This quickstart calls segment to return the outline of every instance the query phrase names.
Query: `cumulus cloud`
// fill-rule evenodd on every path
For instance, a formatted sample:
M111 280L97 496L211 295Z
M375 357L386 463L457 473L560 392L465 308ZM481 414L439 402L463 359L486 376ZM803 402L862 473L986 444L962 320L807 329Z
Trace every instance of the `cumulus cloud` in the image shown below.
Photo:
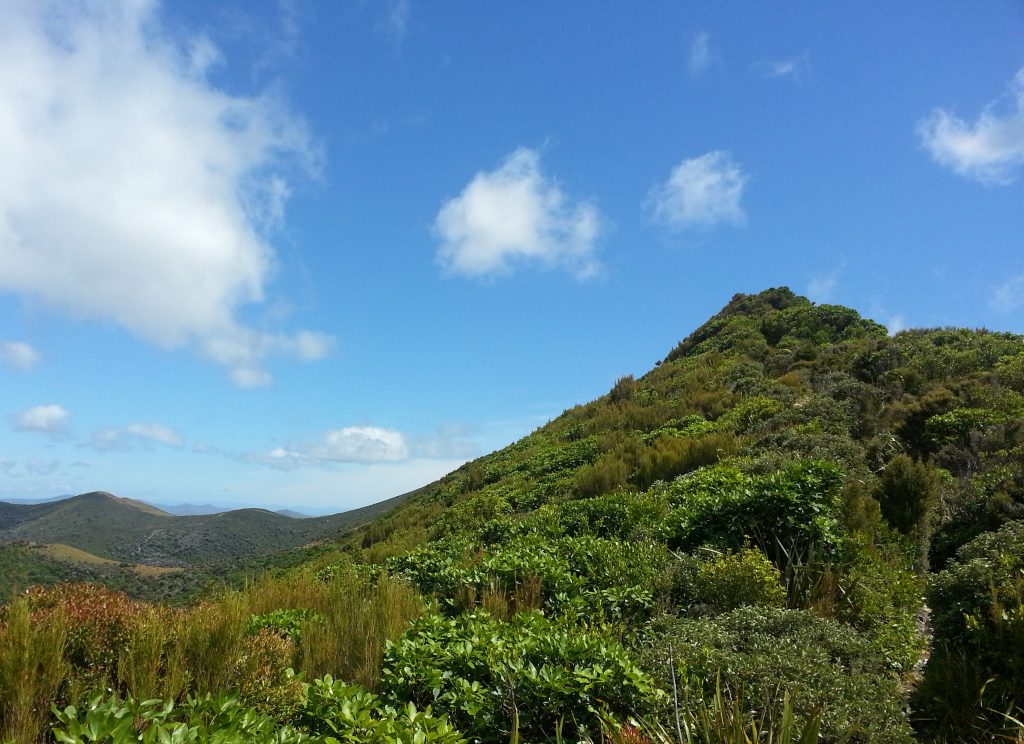
M709 33L702 31L695 35L689 47L688 64L688 71L693 76L698 76L711 66L713 60L711 51Z
M150 447L155 444L159 444L174 447L181 447L183 443L181 436L173 429L158 423L132 423L122 429L112 428L105 428L95 431L86 446L101 451L115 450L130 451L137 445Z
M70 419L70 414L59 404L49 404L33 407L12 416L12 423L15 430L25 432L38 432L53 435L64 433L67 429Z
M1024 163L1024 67L1017 74L1003 97L984 108L975 121L967 121L944 109L938 108L918 123L917 131L923 145L935 161L960 175L987 185L1005 185L1013 182Z
M993 308L1001 312L1008 313L1024 306L1024 273L1020 273L995 288L990 303Z
M17 341L0 341L0 361L11 370L20 371L28 371L35 367L40 360L40 355L34 348L25 342Z
M312 441L285 445L267 451L243 455L242 459L282 470L290 470L302 467L331 467L341 464L363 464L394 463L412 460L465 460L479 453L479 447L471 438L472 430L466 426L442 426L433 434L405 434L396 430L370 426L347 427L325 432Z
M405 437L400 431L370 426L352 426L326 432L313 442L274 448L268 452L247 454L244 459L280 469L290 469L303 466L345 463L371 463L404 461L409 458L409 447Z
M665 183L656 185L644 204L655 220L676 229L709 229L720 224L742 224L746 218L740 203L748 177L727 151L712 151L692 159L685 159L676 166Z
M309 359L308 345L296 336L256 331L238 319L242 306L262 302L276 261L268 236L281 221L293 178L316 171L317 154L304 124L273 94L232 95L212 85L206 70L219 61L219 52L205 36L176 41L161 31L154 0L115 0L105 3L64 3L54 0L0 3L4 42L0 47L0 150L5 154L0 176L0 288L73 316L114 322L140 338L167 348L188 347L227 367L237 382L267 381L263 360L273 354Z
M600 267L595 255L596 242L601 233L602 219L596 207L588 202L572 202L552 179L542 172L538 151L519 147L494 171L478 173L460 194L444 203L435 220L435 231L442 241L437 253L438 262L450 273L479 278L507 273L516 267L532 264L547 268L561 267L582 279L595 275Z

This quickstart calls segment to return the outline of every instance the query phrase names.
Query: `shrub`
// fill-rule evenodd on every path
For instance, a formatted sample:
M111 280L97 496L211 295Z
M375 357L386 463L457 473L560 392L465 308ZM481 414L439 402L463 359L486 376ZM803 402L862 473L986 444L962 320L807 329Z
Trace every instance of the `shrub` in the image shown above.
M1009 522L997 531L979 536L959 550L956 559L933 579L929 591L935 642L917 701L923 712L933 718L940 729L961 736L976 735L975 727L997 729L1004 723L992 715L978 717L984 685L984 707L1006 709L1022 702L1021 692L1024 688L1024 521Z
M136 742L186 744L212 741L227 744L242 744L248 742L263 742L277 744L300 744L313 741L309 736L289 726L282 726L271 717L248 708L232 697L207 696L192 698L180 704L154 699L139 701L132 698L121 700L114 696L99 696L94 698L81 710L73 706L53 710L56 723L51 727L54 738L63 744L84 744L88 742L108 742L112 744L127 744Z
M691 556L678 556L670 568L667 591L672 605L690 614L718 614L748 605L783 607L786 602L786 592L780 573L761 551L754 549L745 549L740 551L714 555L707 559Z
M300 717L303 727L317 734L332 737L334 741L373 744L463 744L467 740L447 722L446 717L434 717L429 710L419 711L412 703L397 707L385 705L379 697L358 686L346 684L327 675L308 686L308 696Z
M382 687L385 697L397 704L413 703L419 708L429 707L447 714L460 730L485 742L506 742L515 728L525 741L542 740L560 728L566 737L600 730L602 720L623 718L649 706L657 695L651 680L636 665L620 645L597 634L555 624L538 613L522 613L503 624L484 612L474 612L450 619L435 615L422 618L397 642L389 645L383 662Z
M683 706L720 694L739 703L751 719L763 714L774 720L781 720L788 699L800 729L819 720L825 741L890 742L912 742L910 729L904 713L902 695L897 679L888 672L885 660L878 655L870 643L850 627L817 617L807 611L744 607L714 618L666 620L659 624L646 656L647 665L663 684L671 683L664 653L667 648L684 693Z
M688 550L707 545L719 548L738 548L750 541L781 566L794 557L805 556L813 544L824 550L834 547L839 541L838 511L842 472L838 466L826 462L798 461L768 476L748 475L732 467L721 465L705 469L677 479L667 487L666 495L675 508L668 519L672 533L669 543L672 548Z
M143 603L132 600L124 593L93 585L65 583L49 587L33 587L23 595L37 618L54 613L66 616L67 622L66 657L76 672L99 681L106 676L112 679L116 676L116 661L121 650L127 643L133 627L146 614L147 606Z
M877 497L884 517L891 526L900 532L911 537L926 557L937 508L941 478L936 469L922 462L917 462L905 455L897 455L886 466L881 476Z

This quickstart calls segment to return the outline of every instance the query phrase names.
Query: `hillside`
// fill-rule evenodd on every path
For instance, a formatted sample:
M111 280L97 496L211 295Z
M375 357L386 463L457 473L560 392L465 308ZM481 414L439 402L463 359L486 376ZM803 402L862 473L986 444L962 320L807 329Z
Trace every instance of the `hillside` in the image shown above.
M245 509L201 515L175 516L144 503L103 492L91 492L61 500L32 505L0 503L0 542L24 542L66 545L112 561L151 566L171 567L202 566L285 550L334 536L372 518L402 500L403 496L385 502L330 516L300 519L262 509Z
M890 337L882 326L843 306L817 305L783 288L735 298L640 378L623 377L596 401L573 407L521 440L412 493L348 517L351 527L333 549L292 572L173 616L128 605L93 622L104 629L114 624L153 652L154 670L174 657L181 636L189 639L188 675L151 676L144 686L121 667L137 663L112 644L70 666L95 675L94 658L107 658L107 684L136 699L241 691L233 705L254 708L280 742L331 736L345 741L655 743L793 741L888 743L1021 740L1024 671L1024 338L1012 334L956 329L913 330ZM23 600L25 612L78 607L91 589L40 591ZM225 521L240 540L263 515L241 512ZM185 706L174 714L181 723L208 721L203 711ZM124 523L170 519L156 514L124 513ZM276 673L287 666L305 674L310 686ZM21 511L16 530L33 524ZM182 538L197 555L207 548ZM296 530L314 520L289 520Z

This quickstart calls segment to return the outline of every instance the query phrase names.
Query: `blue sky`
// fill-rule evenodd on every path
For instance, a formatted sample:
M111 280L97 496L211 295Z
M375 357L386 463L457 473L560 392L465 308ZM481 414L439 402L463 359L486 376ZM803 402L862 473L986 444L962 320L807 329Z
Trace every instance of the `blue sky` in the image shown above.
M521 437L566 408L605 393L619 375L643 373L734 294L785 284L817 301L849 305L897 330L952 325L1024 332L1024 9L1020 3L632 3L200 2L0 0L0 497L42 497L100 489L151 501L287 506L338 512L421 486L467 460Z

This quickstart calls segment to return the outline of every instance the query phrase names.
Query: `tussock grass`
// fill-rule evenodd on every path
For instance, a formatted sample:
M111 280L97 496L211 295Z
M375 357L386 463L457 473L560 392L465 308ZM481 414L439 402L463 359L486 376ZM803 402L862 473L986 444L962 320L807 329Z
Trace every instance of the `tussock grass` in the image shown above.
M381 660L386 642L398 638L424 609L422 597L407 583L382 575L369 585L353 573L342 573L325 584L320 584L316 597L319 605L313 607L321 616L306 622L302 632L298 667L311 679L325 674L375 689L379 680ZM317 592L311 584L320 583L310 578L304 591Z
M16 599L6 609L5 620L0 628L0 741L30 744L40 736L47 721L51 702L68 673L68 665L64 658L64 648L67 636L67 618L59 613L52 613L37 622L32 621L30 608L26 599Z

